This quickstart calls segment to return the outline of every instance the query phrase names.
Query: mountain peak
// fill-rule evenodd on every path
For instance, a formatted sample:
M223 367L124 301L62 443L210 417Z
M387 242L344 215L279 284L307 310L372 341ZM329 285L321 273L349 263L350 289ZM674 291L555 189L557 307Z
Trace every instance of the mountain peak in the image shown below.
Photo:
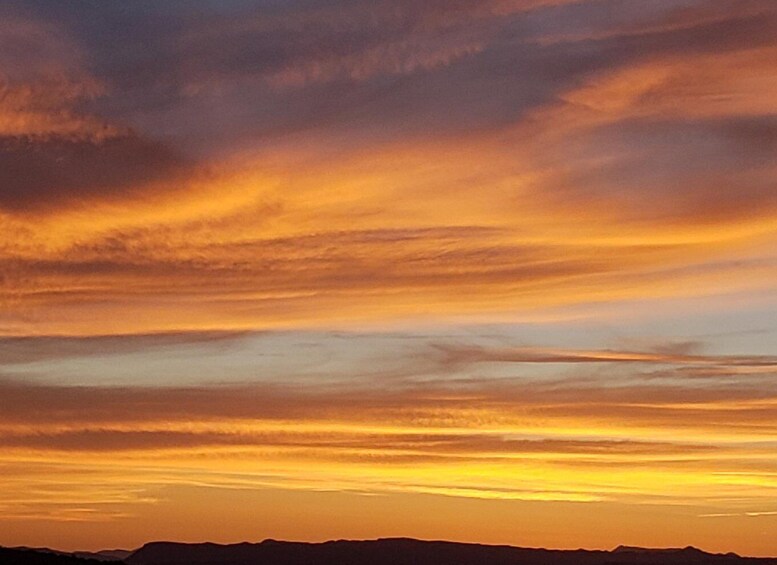
M619 545L613 551L613 553L677 553L681 552L690 553L696 553L707 554L707 552L690 545L683 548L649 548L637 546Z

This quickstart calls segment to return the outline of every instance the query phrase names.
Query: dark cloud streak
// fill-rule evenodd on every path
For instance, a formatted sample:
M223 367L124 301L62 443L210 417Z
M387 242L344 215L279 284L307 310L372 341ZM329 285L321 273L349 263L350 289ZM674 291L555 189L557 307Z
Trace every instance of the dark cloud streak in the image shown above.
M149 184L163 180L169 183L180 182L186 167L186 161L164 145L129 135L106 139L98 142L60 138L41 140L33 138L0 138L0 209L15 212L28 212L56 208L64 204L94 200L112 200L136 196Z

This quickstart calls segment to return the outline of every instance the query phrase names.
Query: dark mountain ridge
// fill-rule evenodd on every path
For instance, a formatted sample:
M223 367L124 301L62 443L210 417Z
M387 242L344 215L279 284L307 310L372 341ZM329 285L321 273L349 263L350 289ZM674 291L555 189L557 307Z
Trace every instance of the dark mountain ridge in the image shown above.
M45 547L34 547L21 546L8 549L27 551L32 551L80 558L108 562L120 562L134 552L134 550L116 549L109 549L97 551L74 551L70 552L53 549Z
M777 558L755 558L741 557L733 553L721 554L708 553L693 547L660 549L620 546L611 551L591 550L555 550L437 541L426 541L404 538L389 538L364 541L337 540L320 543L291 542L268 540L258 543L242 543L225 545L210 543L151 542L125 557L123 562L127 565L777 565ZM0 548L0 565L102 565L106 563L49 550L16 549ZM109 552L94 552L98 557Z
M78 557L62 552L53 552L49 550L43 550L27 548L6 548L0 547L0 565L105 565L103 561Z
M709 565L777 565L777 559L742 558L735 554L711 554L695 548L652 550L622 546L613 551L579 550L553 550L435 541L424 541L402 538L390 538L366 541L341 540L318 543L287 542L268 540L258 543L244 543L225 545L211 543L189 544L166 542L155 542L144 545L125 560L128 565L400 565L684 565L688 564Z

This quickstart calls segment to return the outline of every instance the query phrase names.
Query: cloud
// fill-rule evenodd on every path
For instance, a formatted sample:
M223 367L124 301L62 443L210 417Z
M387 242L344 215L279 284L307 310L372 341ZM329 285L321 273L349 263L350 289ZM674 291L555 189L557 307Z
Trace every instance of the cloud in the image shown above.
M583 455L599 454L604 455L654 456L709 452L716 450L713 446L631 441L518 440L476 433L461 435L403 433L399 434L384 433L334 432L326 433L301 431L236 432L165 430L123 430L91 428L50 433L8 433L0 435L0 445L6 448L51 451L102 452L180 450L206 448L236 448L308 449L320 452L320 456L328 458L327 451L337 457L358 456L358 451L368 452L388 463L404 463L414 461L444 462L448 458L469 457L481 459L537 454L560 455L578 454Z
M704 518L720 518L745 517L757 518L758 517L770 517L777 516L777 511L747 511L749 512L737 513L718 513L702 514L697 517Z
M0 337L0 349L3 365L55 359L65 359L71 357L85 357L138 352L150 352L184 346L206 347L210 345L230 347L248 334L244 332L232 332L214 331L212 332L188 332L75 337L61 336L50 336Z
M775 403L761 391L695 390L691 387L584 386L513 382L508 384L475 380L467 385L449 382L384 391L375 386L337 390L268 386L162 388L45 386L8 382L0 383L0 397L7 408L0 416L1 474L15 487L0 498L10 514L35 511L39 517L74 500L103 519L115 511L127 513L160 489L178 485L195 485L199 488L318 490L380 494L422 493L467 498L507 500L608 501L630 504L694 504L726 509L741 503L764 504L771 500L774 481L770 459L775 421ZM62 453L79 455L63 461Z
M598 363L660 365L694 366L700 370L709 370L711 374L735 374L741 369L768 372L777 371L777 357L766 355L749 356L743 355L696 355L669 350L659 349L651 351L593 350L570 350L543 348L511 348L499 349L449 345L437 345L445 357L445 362L450 365L480 363L508 363L531 364L544 363L559 364Z
M554 378L531 378L529 374L509 373L506 377L464 376L412 379L381 383L380 377L342 385L321 380L302 384L276 377L270 382L234 385L144 386L65 386L4 381L1 392L8 404L2 420L7 425L128 425L139 423L223 422L229 428L230 423L275 422L282 426L296 420L300 426L317 421L337 422L382 427L402 423L433 428L514 429L515 433L528 433L539 417L549 429L576 429L595 435L598 428L608 437L630 438L640 426L662 435L661 427L686 429L689 437L738 429L746 437L767 439L775 424L775 390L763 382L726 382L700 387L695 382L675 378L660 382L643 381L638 374L606 374L597 379L558 375ZM599 424L583 425L590 419Z
M24 20L56 33L69 49L37 55L37 71L15 77L7 99L33 117L3 137L0 239L5 333L108 333L340 324L417 316L422 303L429 316L505 316L600 302L694 294L727 294L767 287L775 269L774 256L760 243L774 228L773 101L768 97L773 57L773 9L768 4L628 3L612 17L609 3L488 2L426 5L420 13L405 3L383 2L372 11L354 3L292 4L266 11L205 6L201 14L162 8L147 13L101 6L84 22L77 8L33 3ZM130 303L159 315L122 316ZM447 53L471 44L478 47L460 58ZM272 81L283 73L300 78L284 86ZM44 7L57 16L58 24L47 23Z
M185 161L163 145L147 141L135 136L128 135L104 140L97 143L57 138L39 141L28 138L0 138L0 207L13 212L33 211L54 207L75 201L81 203L97 199L109 200L121 196L127 197L162 179L174 183L185 170Z
M96 117L77 110L79 104L93 99L105 93L104 85L86 69L85 54L61 27L25 17L6 14L0 29L0 121L0 138L6 143L17 138L44 140L51 137L59 137L75 141L97 141L118 134L117 128Z
M4 53L0 60L0 212L37 212L90 201L135 195L152 183L164 180L170 183L179 182L188 164L180 154L158 142L148 140L123 125L102 118L85 108L98 97L107 95L105 85L90 72L83 51L67 33L58 26L11 15L0 27L0 42Z

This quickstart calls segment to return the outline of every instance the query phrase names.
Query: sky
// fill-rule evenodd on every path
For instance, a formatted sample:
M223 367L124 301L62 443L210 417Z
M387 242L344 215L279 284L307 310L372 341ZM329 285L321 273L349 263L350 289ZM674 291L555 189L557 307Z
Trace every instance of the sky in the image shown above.
M696 545L706 550L777 556L777 6L773 0L230 0L103 2L86 0L4 0L0 7L0 543L65 549L132 548L154 539L225 542L402 536L557 548Z

